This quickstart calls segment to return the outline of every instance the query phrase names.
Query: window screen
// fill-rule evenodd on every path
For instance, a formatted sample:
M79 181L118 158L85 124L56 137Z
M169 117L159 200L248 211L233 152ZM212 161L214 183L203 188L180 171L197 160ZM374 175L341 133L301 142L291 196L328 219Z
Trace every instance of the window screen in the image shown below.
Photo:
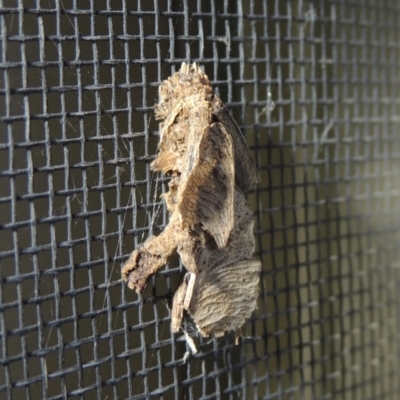
M249 0L135 0L0 0L0 344L0 397L12 399L151 399L397 399L400 395L400 135L400 3L396 0ZM160 82L177 70L182 62L195 62L203 67L216 90L241 127L261 176L261 183L247 196L255 214L256 258L263 260L258 307L245 325L239 346L231 333L220 339L202 339L187 316L181 334L170 333L171 301L185 270L175 258L151 281L143 297L124 287L119 270L131 251L152 234L158 234L169 220L161 195L167 190L168 178L152 172L149 167L157 152L158 126L153 113ZM193 352L186 335L193 338L198 353Z

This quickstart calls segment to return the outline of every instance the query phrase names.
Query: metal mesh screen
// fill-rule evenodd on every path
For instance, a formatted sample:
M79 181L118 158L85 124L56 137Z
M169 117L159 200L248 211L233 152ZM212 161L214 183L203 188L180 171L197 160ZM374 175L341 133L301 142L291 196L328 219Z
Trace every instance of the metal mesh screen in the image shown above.
M137 0L0 0L0 229L0 397L12 399L113 398L218 399L397 399L400 395L400 202L400 116L400 5L398 0L241 1ZM193 355L184 335L172 335L170 329L170 302L182 276L182 266L174 259L151 283L143 296L138 296L121 284L120 266L135 247L166 224L168 215L160 196L166 189L167 178L151 173L149 166L157 151L158 129L153 113L159 83L178 69L181 61L199 62L243 130L263 180L248 196L256 217L257 256L263 261L258 308L243 329L243 339L237 347L229 334L222 339L201 340L188 317L183 329L194 338L198 353Z

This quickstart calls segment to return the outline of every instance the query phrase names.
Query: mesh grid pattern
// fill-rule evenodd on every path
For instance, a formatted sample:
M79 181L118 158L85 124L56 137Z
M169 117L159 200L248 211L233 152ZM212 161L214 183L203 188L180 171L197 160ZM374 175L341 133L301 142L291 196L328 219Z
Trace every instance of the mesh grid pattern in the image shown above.
M400 394L400 205L400 127L400 5L398 0L238 1L141 0L0 0L1 53L0 58L0 397L15 399L111 398L216 399L397 399ZM182 266L174 259L151 283L142 297L126 289L120 278L120 266L135 247L165 226L168 216L160 196L166 189L167 178L151 173L149 166L157 151L158 129L153 113L159 83L179 68L181 61L200 63L243 131L263 180L247 197L255 213L256 254L263 261L258 308L243 329L242 343L235 347L232 334L217 340L202 340L188 317L183 329L194 338L198 353L193 355L184 335L170 334L170 302L182 276Z

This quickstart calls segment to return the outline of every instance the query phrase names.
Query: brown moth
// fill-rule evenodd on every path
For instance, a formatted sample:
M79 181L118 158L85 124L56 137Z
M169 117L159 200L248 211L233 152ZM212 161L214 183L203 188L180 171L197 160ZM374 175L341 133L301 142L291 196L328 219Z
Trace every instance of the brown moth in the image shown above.
M171 219L161 235L151 237L139 248L132 253L122 269L122 277L129 287L140 293L145 289L149 278L167 263L169 257L176 251L188 272L173 298L172 321L172 331L179 332L184 310L188 311L195 321L198 331L204 336L221 336L227 331L238 331L256 307L261 266L260 261L251 259L255 244L253 232L253 214L244 195L260 179L241 132L218 96L214 94L208 78L196 64L190 65L183 63L180 70L162 83L159 89L159 102L155 107L156 118L160 120L160 133L159 154L150 166L153 171L162 171L170 176L169 191L163 196Z

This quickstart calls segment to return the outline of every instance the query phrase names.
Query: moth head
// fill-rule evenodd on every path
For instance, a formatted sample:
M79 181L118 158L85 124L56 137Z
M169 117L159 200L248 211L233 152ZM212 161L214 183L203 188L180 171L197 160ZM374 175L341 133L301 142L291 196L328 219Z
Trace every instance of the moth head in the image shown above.
M196 101L209 101L212 97L212 88L208 78L199 66L195 63L191 65L183 63L180 70L167 79L162 82L159 88L159 102L155 107L156 118L162 120L166 118L178 103L187 103L190 98Z

